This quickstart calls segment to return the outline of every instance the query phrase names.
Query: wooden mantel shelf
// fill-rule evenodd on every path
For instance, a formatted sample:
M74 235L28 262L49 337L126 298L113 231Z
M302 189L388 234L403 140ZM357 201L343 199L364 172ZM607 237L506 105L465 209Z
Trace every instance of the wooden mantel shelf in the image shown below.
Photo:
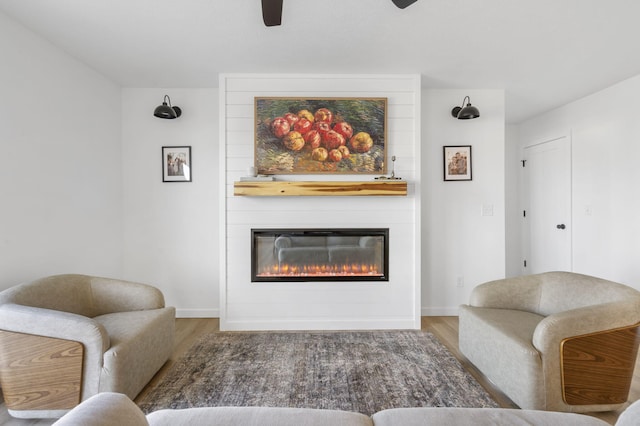
M378 181L267 181L243 181L234 183L234 195L237 196L407 196L407 182L400 180L380 180Z

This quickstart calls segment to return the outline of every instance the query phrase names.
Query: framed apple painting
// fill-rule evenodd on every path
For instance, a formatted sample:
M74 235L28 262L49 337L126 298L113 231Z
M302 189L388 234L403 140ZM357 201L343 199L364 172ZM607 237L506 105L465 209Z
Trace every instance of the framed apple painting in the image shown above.
M255 169L258 174L330 174L334 173L351 174L386 174L386 120L387 98L319 98L255 97Z

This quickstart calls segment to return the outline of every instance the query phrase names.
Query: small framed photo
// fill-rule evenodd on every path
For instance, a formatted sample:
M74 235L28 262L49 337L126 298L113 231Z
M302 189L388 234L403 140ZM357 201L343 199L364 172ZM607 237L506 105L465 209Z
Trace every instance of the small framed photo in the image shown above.
M192 171L191 150L191 146L163 146L162 151L163 177L163 182L192 182Z
M469 144L464 146L443 146L444 176L444 181L468 181L472 180L472 148Z

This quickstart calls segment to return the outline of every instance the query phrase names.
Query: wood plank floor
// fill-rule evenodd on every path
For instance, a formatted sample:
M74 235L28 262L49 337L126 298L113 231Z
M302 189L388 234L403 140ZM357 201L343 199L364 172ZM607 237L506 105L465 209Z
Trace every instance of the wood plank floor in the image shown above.
M459 359L462 364L487 390L502 407L509 408L516 407L513 403L487 380L482 374L461 355L458 349L458 317L423 317L421 328L431 332ZM219 319L178 318L176 322L176 339L174 351L170 359L141 393L136 400L141 399L159 383L174 364L202 335L219 330ZM15 419L9 416L3 401L0 405L0 425L13 426L49 426L55 421L46 419L34 420ZM630 401L640 400L640 365L637 365L635 372L630 395ZM616 412L593 413L592 415L614 425L620 413Z

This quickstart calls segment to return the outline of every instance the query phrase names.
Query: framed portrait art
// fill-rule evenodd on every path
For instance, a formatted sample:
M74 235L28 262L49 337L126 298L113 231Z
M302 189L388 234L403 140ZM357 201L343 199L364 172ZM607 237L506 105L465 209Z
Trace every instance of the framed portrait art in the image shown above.
M192 182L192 171L191 148L190 146L164 146L162 148L163 182Z
M255 97L255 145L254 160L256 172L263 175L286 174L382 174L386 172L387 134L387 98L345 98Z
M469 144L464 146L443 146L443 155L444 181L468 181L472 180L472 148Z

